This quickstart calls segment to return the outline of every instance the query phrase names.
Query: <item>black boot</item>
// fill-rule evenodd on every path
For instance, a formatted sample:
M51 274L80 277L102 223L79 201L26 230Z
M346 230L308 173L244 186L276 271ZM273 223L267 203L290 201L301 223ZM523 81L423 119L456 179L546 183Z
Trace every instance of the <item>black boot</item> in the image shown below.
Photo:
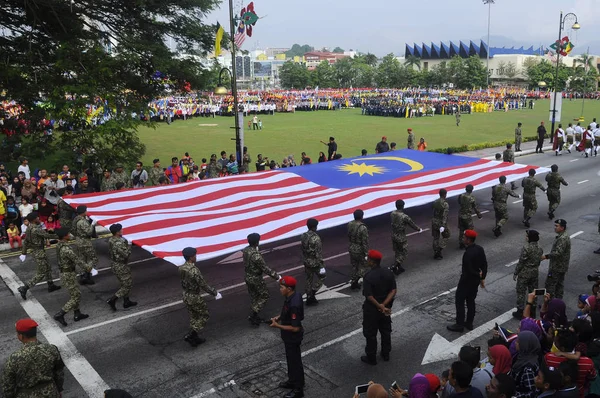
M193 332L193 336L192 337L195 341L196 345L198 345L202 344L206 342L206 339L202 337L201 337L196 333L198 332Z
M94 285L95 283L92 279L91 274L90 272L86 272L80 276L80 284L83 285Z
M352 281L350 286L352 290L356 290L360 289L360 283L359 285L358 281Z
M548 214L550 220L552 220L554 217L554 213L551 211L550 211L546 214Z
M114 295L110 298L110 299L106 301L109 306L110 306L113 311L117 311L116 304L117 299L118 301L118 297Z
M54 315L54 319L60 323L64 326L67 326L67 322L65 320L64 315L66 314L63 310L60 311Z
M52 282L48 282L48 292L52 292L61 289L61 286L58 286L56 285Z
M123 307L126 308L132 307L137 305L137 302L131 301L128 296L126 296L122 299L124 299Z
M516 311L512 313L512 316L516 319L521 320L523 316L522 317L523 311L523 309L516 308L518 309Z
M261 320L257 312L252 312L252 313L248 318L248 319L253 326L259 326L261 322Z
M311 296L307 296L306 305L309 306L317 305L318 303L318 301L314 295L314 291Z
M22 286L17 289L21 296L23 300L25 300L27 299L26 295L29 288L27 285L23 285L25 286Z
M90 315L80 313L80 310L75 310L74 313L74 321L77 321L75 322L88 318L89 316Z

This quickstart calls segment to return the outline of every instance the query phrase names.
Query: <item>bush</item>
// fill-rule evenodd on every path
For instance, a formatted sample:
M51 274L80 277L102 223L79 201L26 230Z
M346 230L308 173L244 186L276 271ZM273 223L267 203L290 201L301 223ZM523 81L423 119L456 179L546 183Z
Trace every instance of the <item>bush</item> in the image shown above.
M487 142L465 145L455 146L444 148L438 148L430 150L430 152L442 153L447 154L449 149L453 153L458 153L483 149L490 148L500 147L504 148L508 142L513 143L513 140L504 140L506 141ZM537 141L538 137L536 136L530 136L528 137L523 137L521 142L526 142ZM549 138L549 134L546 134L546 138Z

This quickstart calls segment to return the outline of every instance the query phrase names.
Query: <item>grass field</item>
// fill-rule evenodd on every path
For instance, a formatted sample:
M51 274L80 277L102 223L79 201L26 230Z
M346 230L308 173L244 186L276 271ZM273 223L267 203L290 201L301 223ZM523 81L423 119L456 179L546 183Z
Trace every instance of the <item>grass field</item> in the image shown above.
M513 139L516 123L523 122L523 136L534 136L540 121L545 120L549 131L549 101L536 101L534 110L522 110L487 114L479 113L463 116L460 127L456 127L454 116L443 116L425 117L409 119L361 115L360 109L335 111L299 112L292 114L261 115L263 130L247 131L248 117L245 121L245 143L254 161L259 152L280 163L284 156L292 154L299 163L301 152L305 152L316 162L320 150L326 152L327 147L318 141L328 141L328 136L334 136L338 145L338 152L347 157L360 155L363 148L371 154L383 135L388 136L388 143L396 142L399 149L406 147L406 129L411 126L417 139L423 136L428 144L428 149ZM181 157L187 150L197 163L204 157L209 158L212 153L219 154L222 149L231 154L235 151L233 118L218 117L214 118L195 118L185 121L176 121L170 125L161 122L156 129L143 128L139 132L141 139L148 147L143 162L149 166L153 158L160 158L163 165L168 165L172 156ZM581 101L565 101L563 105L562 117L565 129L568 123L581 115ZM600 101L586 101L584 114L587 124L595 117L600 118ZM201 126L201 124L216 124L216 126Z

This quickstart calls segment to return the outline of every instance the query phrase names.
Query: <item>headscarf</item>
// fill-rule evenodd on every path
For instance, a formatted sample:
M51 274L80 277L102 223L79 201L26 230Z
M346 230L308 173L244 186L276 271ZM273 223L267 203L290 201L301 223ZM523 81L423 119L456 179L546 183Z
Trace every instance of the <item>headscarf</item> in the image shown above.
M493 370L494 375L506 374L510 371L512 364L512 357L510 351L503 345L499 344L489 348L490 356L495 360L495 364Z
M566 314L566 305L562 299L553 298L549 301L548 306L548 311L544 314L543 321L548 322L552 322L557 325L566 326L567 322L568 322Z
M514 362L513 367L514 371L518 371L529 365L537 367L539 363L539 356L541 349L539 338L531 331L521 331L518 335L519 350Z
M430 398L430 384L428 380L423 374L417 373L411 380L409 384L409 398Z
M586 303L589 307L591 312L597 311L597 300L595 296L591 295L585 301L585 305Z
M529 331L535 334L540 340L543 336L543 331L536 320L532 318L523 318L520 323L519 332ZM510 353L513 358L517 356L516 343L516 339L511 342L509 349Z

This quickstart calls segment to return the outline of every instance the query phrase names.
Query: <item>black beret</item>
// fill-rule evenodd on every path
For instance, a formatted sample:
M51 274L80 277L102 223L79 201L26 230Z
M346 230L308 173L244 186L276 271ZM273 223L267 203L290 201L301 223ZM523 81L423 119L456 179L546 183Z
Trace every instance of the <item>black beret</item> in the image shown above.
M195 248L189 247L187 247L183 249L182 253L185 258L192 257L197 255L197 251Z
M60 239L64 238L65 236L69 235L69 229L67 228L60 228L56 230L55 233L59 238Z
M83 205L79 205L76 210L77 214L82 214L86 212L87 210L87 206Z
M113 235L122 230L122 225L118 223L111 225L109 228L110 231Z
M314 228L318 226L318 220L314 218L309 218L307 221L307 227L310 228Z
M567 221L563 219L556 219L554 223L559 225L564 228L568 227L567 226Z
M539 232L535 230L528 230L526 231L528 238L529 242L538 242L539 240Z
M37 212L31 212L31 213L27 215L27 220L31 222L38 218L39 216Z
M260 234L256 233L252 233L247 236L248 243L251 245L258 245L258 244L260 240Z

